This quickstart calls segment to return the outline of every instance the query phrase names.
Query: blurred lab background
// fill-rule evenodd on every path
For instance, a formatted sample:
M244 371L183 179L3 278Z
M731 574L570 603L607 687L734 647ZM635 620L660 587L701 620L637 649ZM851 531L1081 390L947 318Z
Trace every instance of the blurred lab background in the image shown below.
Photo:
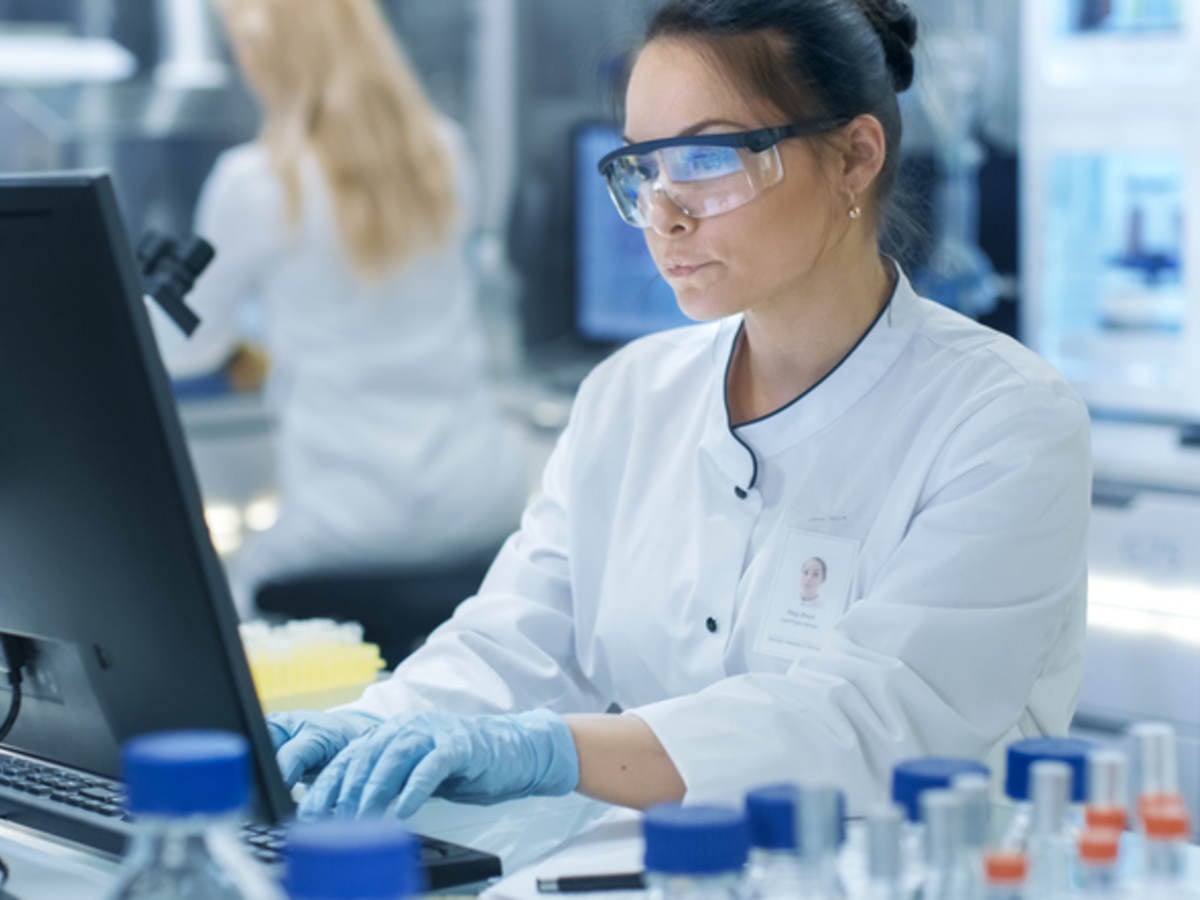
M1082 734L1119 734L1132 719L1165 718L1179 729L1182 775L1194 809L1200 802L1200 513L1200 240L1189 222L1200 206L1200 9L1182 0L912 0L922 26L915 87L902 97L906 131L901 185L918 228L893 248L924 294L1013 335L1046 357L1082 392L1093 412L1095 481L1087 671L1075 728ZM620 142L616 93L626 57L657 0L383 0L378 4L436 107L463 130L470 153L477 201L466 238L466 260L485 334L488 378L501 409L525 436L519 467L531 492L580 379L622 341L683 322L635 231L620 223L595 172L594 160ZM178 236L191 232L200 190L220 153L257 136L260 110L239 74L211 0L0 0L0 172L85 168L110 170L132 243L150 229ZM175 382L215 546L227 556L279 515L273 421L257 385L220 370ZM385 653L393 663L478 583L489 555L473 545L459 557L278 579L262 589L260 605L286 615L330 614L329 602L385 637ZM262 343L264 317L252 302L239 312L246 343Z

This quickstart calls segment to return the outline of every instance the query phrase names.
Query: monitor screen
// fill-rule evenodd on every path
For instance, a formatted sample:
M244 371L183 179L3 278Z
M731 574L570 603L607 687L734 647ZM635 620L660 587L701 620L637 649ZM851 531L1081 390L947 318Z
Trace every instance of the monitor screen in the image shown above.
M575 332L587 341L613 343L626 341L653 332L690 323L678 307L672 290L658 272L646 246L642 231L623 222L596 167L603 155L623 144L618 128L606 123L584 123L573 129L574 268Z
M278 824L295 810L281 776L238 632L235 608L204 521L198 486L143 299L142 282L120 220L108 176L82 173L0 178L0 263L4 292L0 312L0 553L0 666L19 665L24 675L19 705L7 679L0 679L0 710L16 710L11 730L0 744L0 816L7 822L119 854L134 826L83 801L102 784L86 776L119 777L121 744L137 734L176 729L216 729L241 733L250 743L256 817ZM500 873L499 859L446 841L422 839L421 857L432 889L476 882ZM30 787L29 771L55 772Z
M1034 295L1040 298L1034 346L1080 389L1095 411L1194 420L1200 416L1200 404L1194 396L1196 369L1193 350L1196 322L1189 322L1189 285L1195 276L1187 266L1185 210L1187 163L1182 152L1128 149L1108 152L1062 150L1048 155L1045 171L1046 191L1036 202L1043 226L1042 264Z
M1060 0L1060 28L1065 33L1083 35L1094 33L1136 33L1175 32L1181 29L1183 22L1183 0Z
M1078 0L1024 0L1022 5L1021 266L1021 337L1074 384L1097 418L1172 426L1200 423L1200 237L1191 218L1200 188L1200 155L1194 135L1197 106L1194 72L1200 49L1200 24L1195 4L1169 0L1138 2Z
M200 497L170 391L144 308L141 282L107 176L79 174L0 178L0 272L4 273L4 301L0 306L0 518L0 632L19 640L31 653L22 705L4 749L104 776L118 777L120 744L138 733L178 728L215 728L244 733L252 747L258 812L272 821L286 817L294 807L278 769L238 635L236 613L204 523ZM0 687L0 710L9 708L7 692Z

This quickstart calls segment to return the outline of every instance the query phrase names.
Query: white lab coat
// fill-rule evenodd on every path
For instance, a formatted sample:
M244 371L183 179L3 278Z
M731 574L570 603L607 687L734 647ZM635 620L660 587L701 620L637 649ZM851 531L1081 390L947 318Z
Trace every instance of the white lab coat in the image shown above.
M505 420L488 387L485 340L475 303L474 280L465 253L470 201L465 152L459 132L446 122L445 139L453 155L461 205L455 231L442 246L420 252L376 285L367 284L355 273L343 245L324 178L314 157L302 164L303 216L296 230L286 225L283 189L261 144L243 145L221 155L199 201L196 230L214 244L218 254L188 300L204 321L189 341L155 308L152 314L164 359L174 376L213 370L225 360L239 334L239 308L256 296L266 312L265 338L272 365L265 398L275 417L281 516L273 529L252 539L231 564L231 583L244 614L254 585L271 575L317 568L431 562L497 545L515 528L528 495L526 453L519 430Z
M1049 366L1015 342L916 295L902 276L889 306L851 355L821 383L773 416L729 430L723 383L739 319L686 328L640 339L601 365L582 385L567 428L546 467L544 485L475 596L388 680L372 687L353 706L386 715L433 707L468 713L547 707L560 711L603 711L612 703L648 722L682 775L689 800L739 801L748 787L780 780L825 780L847 788L853 810L885 797L893 763L932 753L988 759L996 767L1006 742L1025 736L1065 733L1081 679L1085 608L1085 535L1090 503L1089 428L1085 405ZM816 554L828 564L819 604L798 603L803 561Z

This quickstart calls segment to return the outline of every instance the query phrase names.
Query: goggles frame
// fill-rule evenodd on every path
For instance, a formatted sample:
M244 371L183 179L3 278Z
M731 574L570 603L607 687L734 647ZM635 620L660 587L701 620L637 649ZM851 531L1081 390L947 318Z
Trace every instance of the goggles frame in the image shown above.
M626 156L646 155L654 151L674 146L713 146L749 149L753 152L761 152L789 138L811 136L831 132L848 124L849 120L842 118L819 118L784 125L739 132L671 137L625 145L606 154L597 165L599 173L607 177L607 169L615 159Z
M628 219L617 195L618 186L612 181L612 169L618 160L645 156L667 148L685 146L722 147L747 150L756 154L771 149L784 140L797 137L806 137L831 132L848 124L849 119L825 117L747 131L715 134L688 135L665 138L625 145L604 155L597 164L598 171L604 177L611 196L623 221L635 227L648 227Z

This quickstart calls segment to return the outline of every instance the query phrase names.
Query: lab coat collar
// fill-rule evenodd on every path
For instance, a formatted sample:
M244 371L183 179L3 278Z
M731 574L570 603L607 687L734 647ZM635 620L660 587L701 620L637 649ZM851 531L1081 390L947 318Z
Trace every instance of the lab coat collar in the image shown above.
M893 294L883 312L847 357L817 385L774 413L734 429L730 427L727 394L727 375L736 339L742 327L742 315L732 316L720 323L712 348L713 363L709 407L701 449L734 484L746 491L754 489L759 465L750 444L764 456L774 455L828 426L869 392L884 377L917 330L924 315L920 301L903 271L897 266L897 281Z
M743 324L741 314L724 319L720 324L713 343L706 421L700 451L710 459L721 473L728 478L737 489L747 491L752 489L757 477L757 459L748 446L741 441L730 427L726 388L728 370L735 342Z

